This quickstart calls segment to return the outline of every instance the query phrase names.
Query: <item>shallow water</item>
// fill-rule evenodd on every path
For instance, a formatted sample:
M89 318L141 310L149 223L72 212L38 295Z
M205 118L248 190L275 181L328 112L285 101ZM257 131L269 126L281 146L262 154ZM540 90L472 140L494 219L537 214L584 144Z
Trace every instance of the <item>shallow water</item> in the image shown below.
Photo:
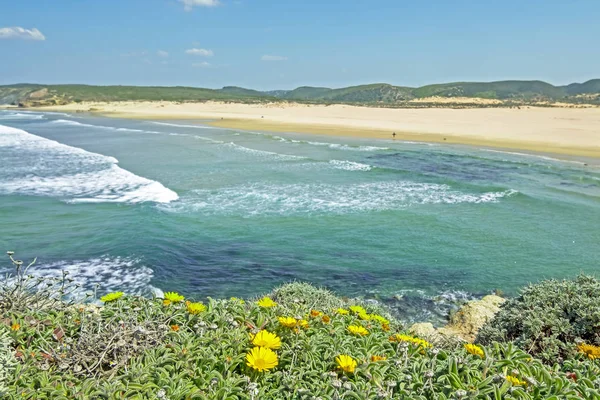
M176 122L130 121L55 113L18 111L0 111L0 249L16 251L21 258L39 257L34 272L50 274L65 268L79 274L78 281L89 289L100 283L100 292L119 289L139 293L173 289L196 297L251 296L265 292L281 283L298 280L326 286L342 295L374 297L393 306L402 317L436 320L456 301L500 289L511 295L521 286L544 278L573 276L580 272L599 273L598 246L600 239L600 169L577 162L563 162L550 158L452 146L386 141L374 141L292 134L271 134L221 129Z

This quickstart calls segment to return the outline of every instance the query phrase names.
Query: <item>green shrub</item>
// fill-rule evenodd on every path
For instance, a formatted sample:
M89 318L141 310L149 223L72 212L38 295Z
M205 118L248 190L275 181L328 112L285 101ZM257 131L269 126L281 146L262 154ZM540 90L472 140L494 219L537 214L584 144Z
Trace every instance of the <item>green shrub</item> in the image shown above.
M182 295L166 292L165 299L132 296L117 292L102 297L103 306L62 304L54 301L42 308L17 307L5 312L7 328L0 326L8 335L0 336L0 356L12 361L8 366L5 384L9 398L28 399L243 399L248 400L303 399L543 399L600 399L600 363L580 355L560 365L549 367L511 344L496 344L482 349L476 346L447 349L437 348L421 339L402 334L401 324L371 305L339 298L328 291L301 283L292 283L274 290L270 297L256 301L208 299L205 303L186 303ZM277 346L272 346L279 362L263 371L251 368L247 355L257 343L253 343L262 329L276 335ZM335 361L339 355L347 355L354 365Z
M573 280L547 280L523 289L518 297L508 300L502 305L499 313L480 330L476 342L486 345L496 342L513 342L522 349L548 362L560 361L574 356L577 351L577 342L582 341L589 344L600 345L600 282L592 276L581 275Z
M17 363L14 356L13 345L13 341L9 334L8 329L4 326L0 324L0 398L7 394L8 390L7 386L12 379L13 373Z

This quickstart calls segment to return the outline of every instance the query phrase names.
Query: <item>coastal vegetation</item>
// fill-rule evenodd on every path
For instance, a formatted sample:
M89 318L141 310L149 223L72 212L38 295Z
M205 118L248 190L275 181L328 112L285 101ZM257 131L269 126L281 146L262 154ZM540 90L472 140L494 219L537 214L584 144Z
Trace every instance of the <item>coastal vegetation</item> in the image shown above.
M590 277L580 277L573 281L549 281L526 288L518 298L505 302L497 319L490 322L491 329L502 327L499 334L478 344L464 343L433 344L426 338L408 334L403 324L386 309L376 303L338 297L326 290L302 283L287 284L258 299L219 299L191 300L174 291L153 299L115 291L98 297L92 292L79 298L80 288L72 284L68 273L56 278L38 278L31 274L28 266L8 252L13 267L0 286L0 307L3 317L0 328L0 389L7 398L38 399L325 399L600 399L600 342L597 336L584 336L597 329L597 317L586 318L597 314L598 281ZM587 295L591 299L581 307L597 305L580 318L568 335L553 336L553 340L562 341L563 358L550 359L523 340L516 340L505 314L515 315L520 312L547 319L545 333L560 325L560 308L578 316L583 309L573 308L577 299L584 301ZM553 293L556 301L551 303L542 292Z
M289 101L322 104L340 103L377 106L398 107L431 107L440 106L436 102L420 101L428 98L463 99L459 102L445 102L444 107L463 107L516 106L528 104L543 105L547 103L557 102L575 104L600 104L600 78L581 83L575 83L564 86L556 86L540 81L460 82L430 85L416 88L398 86L382 83L363 85L335 89L320 87L301 87L291 90L260 91L232 86L216 89L188 87L99 86L85 85L60 85L20 84L0 86L0 104L27 106L46 106L67 104L77 102L145 101L170 101L193 102L206 101L255 102L284 102ZM477 99L498 100L495 104L478 101ZM465 98L474 101L464 103Z

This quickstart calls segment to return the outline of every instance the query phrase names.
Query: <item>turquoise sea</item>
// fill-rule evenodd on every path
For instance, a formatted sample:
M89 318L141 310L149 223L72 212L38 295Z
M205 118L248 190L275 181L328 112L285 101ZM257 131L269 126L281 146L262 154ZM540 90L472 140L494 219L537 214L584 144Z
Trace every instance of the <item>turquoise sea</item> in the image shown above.
M174 290L193 297L247 297L264 293L281 283L298 280L325 286L341 295L373 298L390 305L403 318L438 321L456 301L486 294L499 289L512 296L520 286L543 279L573 276L581 272L600 273L600 168L577 161L561 161L548 157L457 146L326 137L291 133L275 134L212 128L187 121L139 121L66 114L0 110L0 250L14 250L21 259L38 258L33 274L55 274L66 268L87 290L99 285L98 295L115 290L138 294ZM1 268L10 267L7 258Z

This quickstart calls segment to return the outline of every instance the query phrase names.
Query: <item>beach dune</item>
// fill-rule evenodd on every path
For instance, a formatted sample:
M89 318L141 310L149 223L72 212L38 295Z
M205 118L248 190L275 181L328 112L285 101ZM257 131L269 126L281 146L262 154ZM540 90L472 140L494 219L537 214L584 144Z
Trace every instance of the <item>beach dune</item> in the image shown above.
M391 139L396 132L395 140L438 142L485 146L507 149L517 149L538 152L600 158L600 108L523 107L519 108L423 108L419 109L363 107L347 105L313 105L290 103L246 104L216 102L190 103L157 102L115 102L111 103L82 103L53 107L54 110L71 111L92 111L115 117L154 119L184 119L207 120L210 125L237 129L308 133L381 139Z

